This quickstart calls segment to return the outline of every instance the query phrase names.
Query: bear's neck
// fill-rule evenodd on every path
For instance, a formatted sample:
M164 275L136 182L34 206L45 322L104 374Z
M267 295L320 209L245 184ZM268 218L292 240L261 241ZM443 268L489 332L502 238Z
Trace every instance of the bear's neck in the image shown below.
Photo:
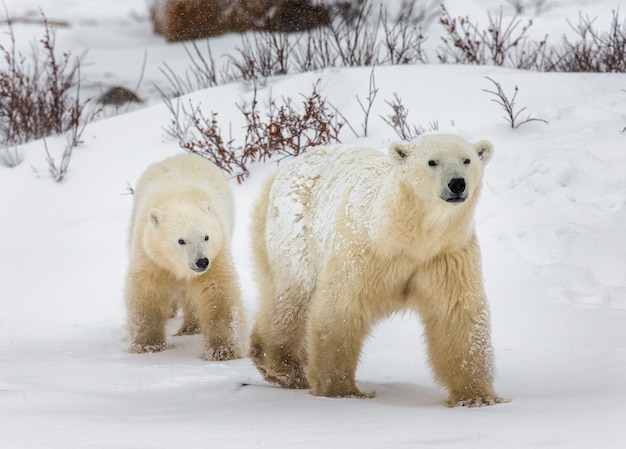
M370 229L377 229L378 235L372 237L372 242L381 243L376 250L392 258L405 255L415 259L420 263L424 263L439 254L457 250L465 246L471 239L475 233L473 217L477 199L480 192L479 188L465 203L458 205L451 205L442 201L434 205L428 204L416 195L415 191L406 183L394 184L386 182L380 192L375 205L377 223L370 224Z

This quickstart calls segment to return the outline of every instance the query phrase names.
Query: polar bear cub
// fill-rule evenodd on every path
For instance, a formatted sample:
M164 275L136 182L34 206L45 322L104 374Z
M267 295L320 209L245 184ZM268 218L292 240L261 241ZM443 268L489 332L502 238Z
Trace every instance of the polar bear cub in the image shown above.
M225 360L242 357L241 336L244 330L244 318L236 272L233 266L230 246L234 219L234 201L230 185L218 167L202 157L192 154L180 154L149 166L139 179L134 194L134 202L130 226L129 253L130 257L125 291L131 352L154 352L166 349L165 325L173 310L181 305L184 313L184 322L178 334L202 333L205 345L205 358L209 360Z
M375 323L395 312L408 309L418 312L424 324L430 362L436 379L449 391L449 405L472 406L489 405L505 401L493 391L493 355L491 343L489 310L483 287L479 247L472 219L481 188L483 172L493 153L493 145L485 140L470 144L456 135L434 134L421 137L415 141L391 144L387 154L371 149L350 149L339 146L314 148L280 168L266 183L255 207L252 228L252 240L257 282L260 288L260 306L251 337L251 357L265 379L288 388L310 388L314 395L337 397L366 396L356 387L355 374L363 342Z

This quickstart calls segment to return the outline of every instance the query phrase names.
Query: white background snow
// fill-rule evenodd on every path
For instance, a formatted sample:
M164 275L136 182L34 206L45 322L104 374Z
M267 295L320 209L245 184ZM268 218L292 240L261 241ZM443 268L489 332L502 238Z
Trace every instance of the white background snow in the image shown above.
M16 18L41 7L50 20L65 19L71 26L57 30L57 50L88 51L82 77L94 92L119 83L135 87L145 53L148 63L139 94L148 100L142 108L90 124L83 135L84 144L75 150L66 179L58 185L49 178L42 142L22 146L23 163L16 168L0 167L0 448L322 448L397 448L420 447L463 448L621 448L626 446L626 133L626 74L537 73L490 67L460 66L433 64L375 68L378 97L371 115L369 137L357 139L345 126L342 142L384 149L397 136L379 117L391 112L385 103L396 91L408 108L411 123L426 125L437 118L442 131L456 132L470 140L491 139L497 151L485 174L485 189L475 218L483 253L486 286L491 305L498 394L514 399L508 404L477 409L445 408L446 393L434 383L427 364L419 319L407 314L380 323L368 341L356 376L362 389L377 391L376 399L320 399L302 391L285 390L265 384L248 358L225 363L202 361L200 336L171 337L173 348L160 354L128 354L123 298L128 220L133 199L127 192L147 165L182 150L162 132L171 117L154 93L153 83L165 83L158 69L164 62L183 71L188 62L180 44L168 44L152 34L144 1L4 0L10 14ZM366 97L370 68L336 69L272 79L259 95L299 99L320 78L321 92L358 128L363 118L355 96ZM251 277L248 231L250 206L265 176L275 165L255 166L244 185L233 184L238 205L234 252L249 317L253 319L257 296ZM598 17L597 26L604 29L619 1L548 0L539 17L528 11L538 38L548 31L555 46L580 12ZM236 137L244 135L235 103L251 99L251 87L241 82L193 93L206 111L218 111L225 130L230 120ZM500 82L508 93L519 86L518 105L550 124L532 122L512 131L485 90L491 88L486 75ZM512 6L500 0L446 1L452 16L465 14L485 24L487 10L512 14ZM17 44L25 53L44 29L39 25L15 24ZM212 41L215 56L231 52L241 39L231 34ZM65 138L49 138L51 154L60 160ZM432 26L429 46L436 46L438 26ZM0 39L7 45L6 27L2 25Z

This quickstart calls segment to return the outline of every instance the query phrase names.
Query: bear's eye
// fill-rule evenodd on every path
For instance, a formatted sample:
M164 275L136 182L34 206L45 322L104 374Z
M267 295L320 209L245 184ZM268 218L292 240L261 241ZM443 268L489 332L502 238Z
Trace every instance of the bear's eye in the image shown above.
M470 162L470 159L465 159L463 163L466 165L470 164L471 160Z
M208 241L209 240L209 236L207 234L204 238L204 241Z
M430 167L434 167L438 165L438 162L435 160L430 160L429 159L428 164Z
M185 245L186 243L184 239L179 239L178 242L179 245Z

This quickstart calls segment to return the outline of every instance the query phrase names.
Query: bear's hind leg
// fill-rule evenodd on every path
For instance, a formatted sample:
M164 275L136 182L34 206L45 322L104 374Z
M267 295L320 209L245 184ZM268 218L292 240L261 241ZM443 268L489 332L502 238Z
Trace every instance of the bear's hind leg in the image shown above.
M337 397L355 397L364 398L373 397L376 393L362 393L356 385L355 375L363 342L370 330L375 317L362 310L359 304L369 302L369 298L357 296L361 293L353 290L355 284L336 282L338 278L350 279L346 273L345 277L340 275L325 283L326 287L321 288L312 303L307 330L307 345L308 357L306 371L307 377L311 385L311 393L318 396Z
M304 372L304 355L303 344L305 320L307 313L305 305L308 301L308 294L298 288L289 288L280 294L275 294L273 289L265 293L261 301L261 306L251 335L250 352L250 357L267 381L277 384L285 388L300 389L310 388Z
M275 344L264 344L263 340L255 328L251 336L250 357L265 379L269 382L277 384L284 388L297 389L305 389L309 387L300 358L294 355L294 351L285 345Z

